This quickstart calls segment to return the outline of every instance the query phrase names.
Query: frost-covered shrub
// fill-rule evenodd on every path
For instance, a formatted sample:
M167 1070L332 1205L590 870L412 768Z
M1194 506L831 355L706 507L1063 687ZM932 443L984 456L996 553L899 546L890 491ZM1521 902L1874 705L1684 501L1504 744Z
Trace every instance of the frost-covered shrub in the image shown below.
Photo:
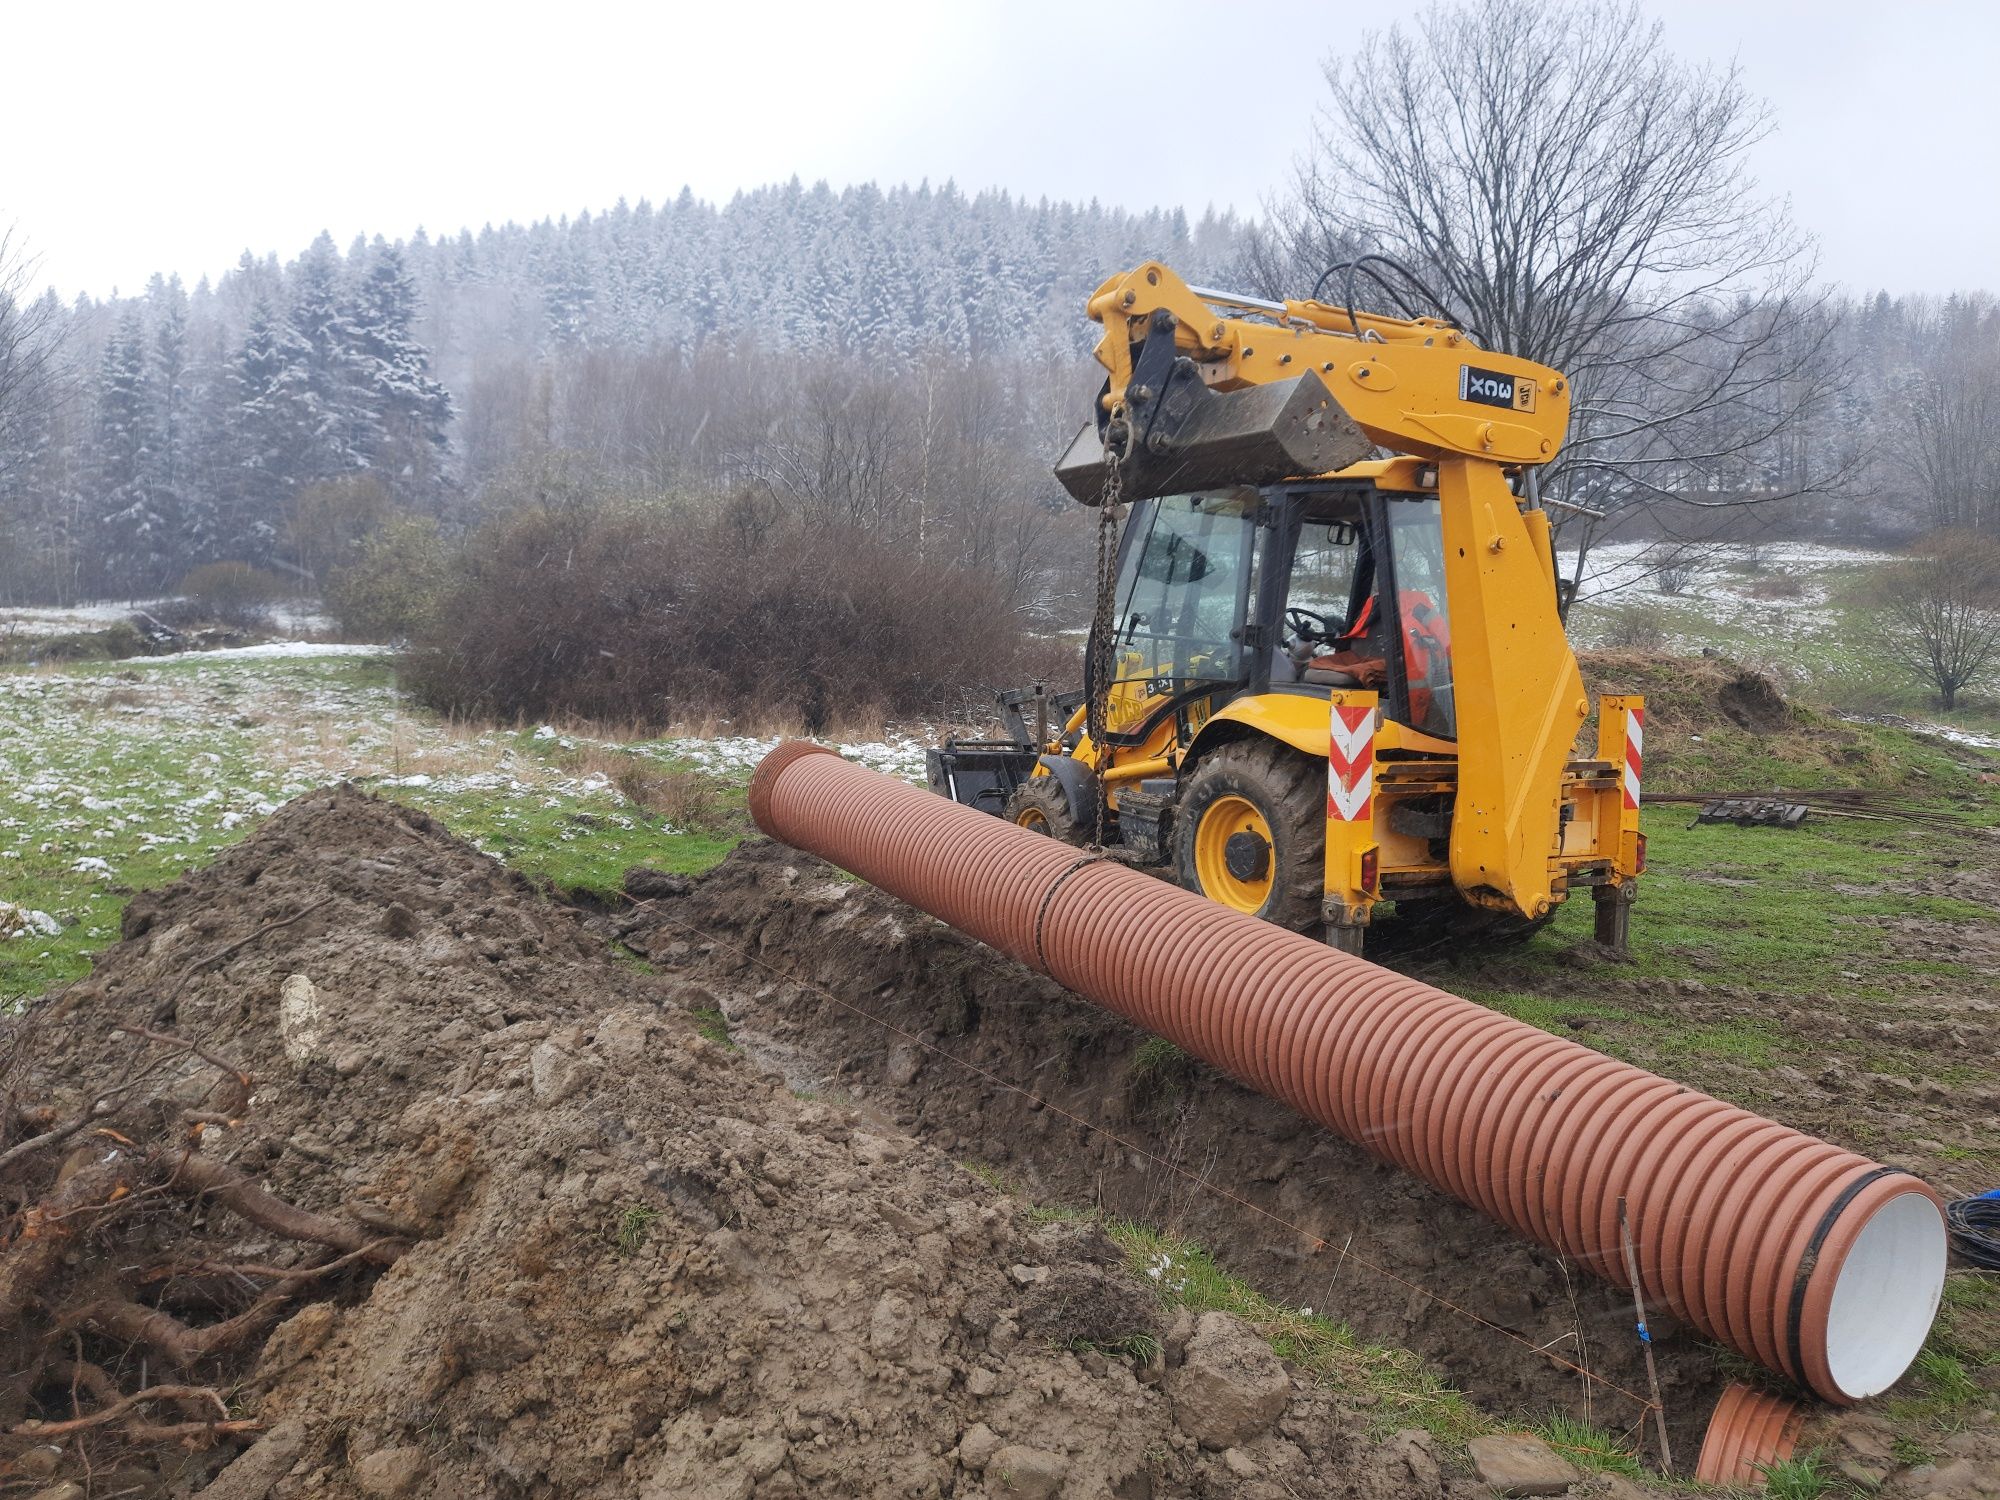
M1647 604L1629 604L1619 608L1609 616L1600 633L1599 644L1606 647L1649 650L1662 650L1667 646L1669 638L1668 618L1666 612L1655 606Z

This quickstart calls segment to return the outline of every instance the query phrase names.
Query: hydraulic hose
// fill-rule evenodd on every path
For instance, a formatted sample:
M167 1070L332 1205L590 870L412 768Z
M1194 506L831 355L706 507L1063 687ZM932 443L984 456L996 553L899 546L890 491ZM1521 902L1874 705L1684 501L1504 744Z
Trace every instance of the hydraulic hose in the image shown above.
M1841 1404L1872 1396L1895 1382L1918 1353L1939 1305L1947 1252L1939 1196L1913 1177L1123 866L845 761L825 748L791 740L766 755L750 784L750 812L765 834L827 859L1206 1061L1619 1286L1627 1286L1616 1205L1626 1199L1644 1298L1733 1349Z

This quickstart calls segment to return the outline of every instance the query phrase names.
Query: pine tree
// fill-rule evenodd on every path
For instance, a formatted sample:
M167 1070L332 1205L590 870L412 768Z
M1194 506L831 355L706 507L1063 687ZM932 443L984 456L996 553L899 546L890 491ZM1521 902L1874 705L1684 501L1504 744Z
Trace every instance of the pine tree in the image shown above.
M297 374L310 352L287 319L279 317L267 301L259 301L252 310L249 327L229 370L223 425L229 480L220 498L226 536L236 539L232 550L239 559L263 564L274 559L284 534L290 498L307 471L316 441L314 413L301 401L302 378Z
M560 351L585 348L590 340L591 313L597 297L573 240L566 235L551 258L543 297L549 344Z
M173 569L178 574L186 571L210 542L209 527L196 521L190 510L189 478L193 431L187 297L178 277L164 279L155 275L146 296L154 328L148 352L147 381L150 393L151 441L150 484L154 505L169 527Z
M96 391L95 461L93 478L95 527L102 585L109 591L131 596L163 586L168 580L169 521L153 488L156 454L154 439L155 424L147 377L146 329L141 311L135 304L124 315L104 348Z
M295 354L280 376L290 406L301 415L308 434L306 450L291 475L300 484L332 478L366 467L383 439L365 392L362 367L356 351L356 336L342 282L340 261L329 234L322 232L294 268L289 322Z
M443 485L453 407L448 390L431 375L429 351L413 336L418 307L416 285L399 250L386 245L376 251L358 293L352 325L353 348L358 365L360 387L369 406L377 441L368 461L389 484L413 500L432 501Z

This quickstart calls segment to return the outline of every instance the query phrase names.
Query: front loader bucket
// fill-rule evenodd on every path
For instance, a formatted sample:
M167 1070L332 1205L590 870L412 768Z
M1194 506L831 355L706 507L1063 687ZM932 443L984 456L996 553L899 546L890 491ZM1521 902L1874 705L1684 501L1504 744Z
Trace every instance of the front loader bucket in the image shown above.
M1143 386L1128 391L1129 452L1121 464L1121 499L1131 501L1228 485L1264 485L1285 479L1326 474L1371 455L1374 446L1336 402L1317 372L1308 371L1292 380L1227 392L1210 390L1187 359L1176 359L1158 397L1142 401ZM1088 506L1102 503L1106 474L1105 454L1098 424L1084 426L1058 462L1055 474L1073 497Z

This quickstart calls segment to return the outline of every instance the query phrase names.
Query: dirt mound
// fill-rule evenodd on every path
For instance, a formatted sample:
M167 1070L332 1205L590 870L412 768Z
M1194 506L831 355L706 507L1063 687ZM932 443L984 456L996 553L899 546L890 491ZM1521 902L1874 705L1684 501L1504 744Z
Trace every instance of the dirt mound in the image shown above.
M11 1352L0 1394L0 1481L74 1479L95 1494L263 1496L986 1496L1423 1495L1448 1491L1425 1451L1375 1445L1328 1394L1258 1358L1230 1326L1176 1326L1077 1226L1030 1224L1012 1201L879 1118L806 1097L702 1029L716 997L697 984L620 964L601 935L420 815L346 790L303 797L208 869L131 905L123 940L87 979L0 1029L0 1178L9 1238L0 1241L0 1335Z
M621 922L628 943L708 987L747 1044L784 1066L799 1086L852 1092L926 1140L996 1168L1037 1203L1095 1209L1186 1234L1277 1300L1321 1310L1372 1341L1417 1351L1490 1412L1530 1422L1557 1410L1622 1429L1646 1377L1631 1326L1631 1301L1460 1203L921 913L779 844L747 843L682 897L663 898ZM1722 1380L1712 1349L1689 1336L1659 1344L1668 1408L1693 1445ZM1613 1383L1586 1387L1573 1364L1579 1361Z
M1633 649L1608 649L1580 654L1579 663L1592 699L1603 693L1641 693L1646 697L1647 727L1679 734L1700 734L1730 727L1768 735L1793 727L1796 715L1781 685L1771 674L1718 657L1677 655Z

